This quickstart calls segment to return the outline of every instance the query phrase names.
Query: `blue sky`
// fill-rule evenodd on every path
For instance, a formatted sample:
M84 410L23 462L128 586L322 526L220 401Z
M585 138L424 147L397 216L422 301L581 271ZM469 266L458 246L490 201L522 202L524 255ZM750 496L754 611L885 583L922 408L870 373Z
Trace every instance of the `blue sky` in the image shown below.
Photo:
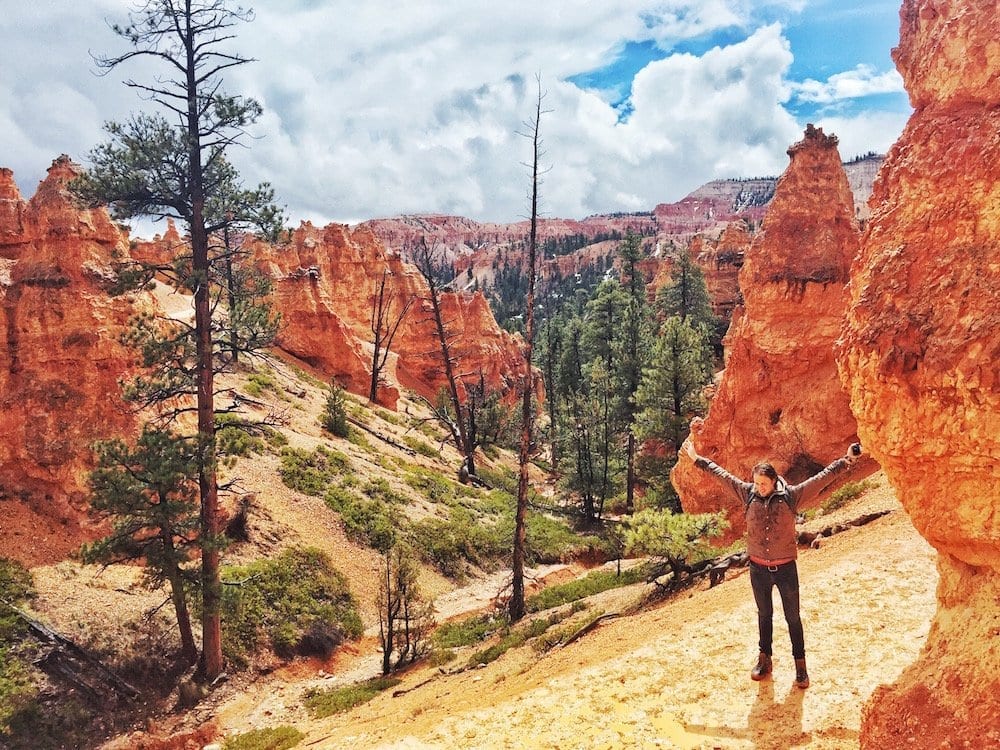
M863 96L843 97L821 102L809 97L793 96L784 106L802 123L833 112L844 115L875 111L909 114L910 106L900 80L895 80L890 50L898 41L899 5L893 2L858 2L812 2L799 11L764 6L759 9L757 19L760 23L781 23L794 57L786 73L791 82L828 81L831 76L860 69L869 74L868 80L881 74L893 78L884 86L893 90L879 93L866 89ZM679 54L702 56L711 49L737 44L748 37L747 26L734 25L663 46L652 40L626 41L610 62L602 67L571 76L567 79L583 88L613 92L605 96L619 114L620 120L626 120L632 111L630 101L632 82L636 74L651 63Z
M780 174L787 164L786 151L810 121L839 136L842 157L889 149L906 122L910 106L889 55L898 38L898 7L895 3L821 0L618 0L614 3L573 0L541 4L531 0L475 5L455 0L403 3L396 0L259 0L254 22L236 28L238 48L258 61L229 72L225 88L258 98L265 110L245 148L231 154L247 182L270 181L294 223L360 220L403 213L451 213L485 221L516 221L526 214L528 142L518 134L532 110L537 74L545 92L543 209L546 215L573 218L601 212L651 210L658 203L676 201L711 178ZM102 124L148 106L120 83L128 76L145 81L162 71L140 65L95 77L90 52L115 53L124 49L107 22L124 20L130 0L35 0L10 4L0 20L0 165L12 168L23 193L29 198L51 161L62 152L85 164L89 150L104 139Z

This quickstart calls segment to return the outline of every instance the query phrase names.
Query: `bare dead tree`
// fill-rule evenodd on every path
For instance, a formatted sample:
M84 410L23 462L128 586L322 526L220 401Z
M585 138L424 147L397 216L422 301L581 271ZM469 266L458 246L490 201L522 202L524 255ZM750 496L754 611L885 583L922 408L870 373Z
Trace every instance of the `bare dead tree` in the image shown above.
M399 305L397 292L394 288L386 289L387 281L391 273L386 267L382 272L380 280L376 284L376 289L372 303L370 326L373 336L373 351L369 397L369 402L376 403L378 386L383 382L382 373L386 364L392 343L401 324L405 318L414 301L414 296L410 295Z
M427 652L428 638L433 623L432 606L422 597L417 580L419 569L406 547L401 544L397 544L384 551L382 576L377 601L380 641L383 653L382 664L383 675L415 661ZM394 665L392 659L393 653L397 654Z
M422 237L415 255L416 265L428 287L428 301L431 306L431 316L440 349L443 370L447 381L447 393L456 419L448 421L448 426L452 433L458 450L465 457L466 466L474 449L470 450L470 443L463 413L463 403L459 391L459 378L456 372L457 360L453 353L452 341L441 305L440 286L433 272L433 251Z
M540 77L536 77L537 89L536 107L533 118L526 123L526 131L519 134L530 139L532 146L532 161L527 165L531 172L530 213L530 229L528 241L528 288L526 300L524 361L525 369L522 390L521 419L521 434L519 452L519 477L512 559L512 594L509 605L510 621L519 621L525 614L524 568L525 564L526 522L528 499L528 467L532 443L533 425L532 397L534 392L534 372L532 367L535 283L537 275L537 230L541 150L540 127L544 95L541 88Z

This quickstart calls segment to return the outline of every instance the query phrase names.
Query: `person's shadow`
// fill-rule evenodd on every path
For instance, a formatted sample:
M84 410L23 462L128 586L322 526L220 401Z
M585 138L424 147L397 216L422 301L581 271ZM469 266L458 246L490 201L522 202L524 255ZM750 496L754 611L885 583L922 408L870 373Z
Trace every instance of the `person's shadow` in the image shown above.
M774 679L766 679L758 682L758 694L750 709L747 721L748 735L758 750L786 750L790 748L807 744L811 738L810 733L804 732L802 726L804 690L792 687L782 703L774 703Z

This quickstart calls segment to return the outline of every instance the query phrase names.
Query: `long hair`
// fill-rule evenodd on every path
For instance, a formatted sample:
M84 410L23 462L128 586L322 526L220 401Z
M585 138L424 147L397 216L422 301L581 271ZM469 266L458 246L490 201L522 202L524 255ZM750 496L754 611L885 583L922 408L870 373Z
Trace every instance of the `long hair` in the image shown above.
M770 462L763 461L758 463L752 468L752 476L760 475L768 477L776 482L778 478L778 474L776 470Z

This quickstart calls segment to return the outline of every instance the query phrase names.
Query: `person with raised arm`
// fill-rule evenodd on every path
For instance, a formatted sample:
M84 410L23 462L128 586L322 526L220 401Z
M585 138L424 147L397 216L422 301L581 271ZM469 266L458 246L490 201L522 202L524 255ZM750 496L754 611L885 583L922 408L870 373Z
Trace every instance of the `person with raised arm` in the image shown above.
M853 443L846 454L801 483L790 485L777 472L771 463L763 461L753 467L750 482L742 480L698 453L694 445L694 431L681 448L698 468L710 473L739 497L745 509L747 532L747 550L750 562L750 581L758 613L759 656L750 676L755 681L762 680L772 673L773 587L778 589L789 633L795 667L795 686L805 689L810 683L806 662L803 626L801 621L795 523L797 507L821 494L836 476L849 468L861 454L861 444Z

